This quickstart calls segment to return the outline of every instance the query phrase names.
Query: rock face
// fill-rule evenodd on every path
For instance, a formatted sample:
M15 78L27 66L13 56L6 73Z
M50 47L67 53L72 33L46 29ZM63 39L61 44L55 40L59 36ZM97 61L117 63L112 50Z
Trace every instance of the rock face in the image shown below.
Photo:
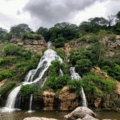
M28 117L23 119L24 120L56 120L58 119L51 118L39 117L41 118L37 117Z
M77 107L76 109L69 114L64 116L66 119L73 120L91 120L89 119L95 120L99 120L93 117L96 117L96 115L93 111L86 107Z
M33 54L41 54L42 53L42 49L45 48L46 48L47 45L43 37L42 36L40 40L38 40L26 39L23 41L22 42L21 38L14 37L9 41L12 43L22 47L26 50L30 50Z
M80 101L78 97L75 92L70 91L70 90L66 85L61 91L59 94L52 91L51 90L45 91L40 95L35 96L33 99L33 109L36 110L44 110L48 111L55 110L66 110L66 111L75 109L80 103ZM27 98L22 97L21 104L22 109L27 109L28 111L29 105L29 99Z
M78 101L77 95L73 92L73 94L67 86L65 86L61 91L59 95L60 105L60 110L71 110L76 107L77 107L79 102Z
M54 107L54 103L55 93L54 92L44 91L43 94L43 101L44 105L43 110L53 110L54 109L53 105Z

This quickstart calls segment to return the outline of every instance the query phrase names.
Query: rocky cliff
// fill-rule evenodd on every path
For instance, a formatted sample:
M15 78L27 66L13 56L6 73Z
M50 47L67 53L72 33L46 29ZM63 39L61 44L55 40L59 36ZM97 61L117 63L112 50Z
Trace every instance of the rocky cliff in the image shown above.
M33 54L42 54L42 50L45 48L46 48L47 45L46 42L42 36L41 35L41 39L37 40L32 39L28 39L28 38L24 40L21 39L21 37L14 37L9 41L12 43L22 47L26 50L30 50Z

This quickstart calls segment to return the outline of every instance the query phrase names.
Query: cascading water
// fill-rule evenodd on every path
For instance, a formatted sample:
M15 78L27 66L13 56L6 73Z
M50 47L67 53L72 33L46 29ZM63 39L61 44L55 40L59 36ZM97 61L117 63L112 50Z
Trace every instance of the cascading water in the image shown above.
M32 110L32 106L33 96L31 93L30 100L30 101L28 113L34 112Z
M2 111L5 112L10 112L15 110L15 101L18 94L22 85L31 84L36 84L40 82L45 73L48 69L51 64L51 62L55 60L59 60L60 62L64 62L63 61L57 54L54 50L50 49L47 49L44 53L44 54L41 58L38 64L37 68L29 71L25 78L25 82L24 82L19 86L12 90L7 99L7 102L5 106ZM32 101L32 96L31 98L31 103ZM51 45L49 45L49 48L50 48ZM49 44L51 44L50 42ZM42 86L42 83L41 84Z
M70 67L71 80L72 79L77 79L77 80L81 79L80 75L79 74L75 72L75 67ZM82 86L80 94L82 99L82 105L87 107L87 101L84 91Z
M17 95L18 94L21 87L22 86L19 86L17 87L11 91L7 99L7 102L5 108L4 107L3 112L11 112L15 110L14 108Z
M63 72L61 68L60 67L59 74L63 76Z

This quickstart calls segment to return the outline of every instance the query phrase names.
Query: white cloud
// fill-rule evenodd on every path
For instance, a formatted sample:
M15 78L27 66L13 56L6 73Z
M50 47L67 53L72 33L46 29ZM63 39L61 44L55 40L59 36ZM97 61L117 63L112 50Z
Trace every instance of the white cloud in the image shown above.
M25 23L27 24L34 30L41 26L46 27L50 27L59 22L70 22L79 25L81 21L87 20L90 18L98 16L99 17L106 17L106 19L108 15L113 15L117 13L120 9L119 4L120 6L120 0L70 0L72 1L68 0L0 0L0 27L2 27L6 29L10 29L11 26L16 25L20 23Z

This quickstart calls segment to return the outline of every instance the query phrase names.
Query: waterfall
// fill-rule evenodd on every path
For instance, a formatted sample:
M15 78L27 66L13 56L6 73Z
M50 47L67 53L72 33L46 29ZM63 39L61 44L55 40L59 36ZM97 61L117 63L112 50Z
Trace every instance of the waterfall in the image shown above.
M14 108L17 95L18 94L21 87L21 85L17 87L11 91L7 99L6 105L3 109L2 111L5 112L11 112L15 110L15 108Z
M75 67L70 67L71 80L72 79L77 79L77 80L81 79L80 75L79 74L75 72ZM82 86L80 93L82 100L82 105L87 107L87 100Z
M34 112L32 110L32 106L33 96L31 93L30 100L29 104L30 102L29 107L28 113Z
M63 72L61 68L60 67L59 74L63 76Z
M47 78L47 76L41 85L41 89L43 87L46 82Z
M40 82L43 77L45 73L48 69L51 64L51 62L55 60L60 60L58 61L63 62L63 60L59 57L55 51L51 49L47 49L44 53L44 54L41 58L36 69L30 70L26 76L24 81L25 82L21 83L21 85L12 90L9 95L7 99L7 103L6 104L4 109L3 107L3 113L4 111L6 112L10 112L14 110L15 110L15 104L16 98L19 92L22 85L31 84L36 84ZM32 97L31 98L32 100Z
M50 49L52 48L52 43L49 41L47 44L47 48Z

